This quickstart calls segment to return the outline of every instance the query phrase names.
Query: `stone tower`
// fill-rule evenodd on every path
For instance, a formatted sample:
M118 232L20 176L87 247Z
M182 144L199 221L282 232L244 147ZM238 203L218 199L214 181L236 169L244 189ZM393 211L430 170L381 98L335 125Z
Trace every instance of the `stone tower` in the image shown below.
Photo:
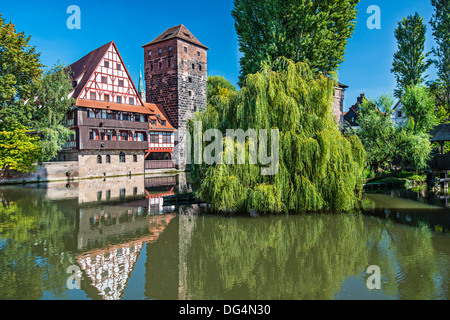
M173 126L177 129L174 157L179 169L184 169L186 165L186 145L187 131L186 124L188 119L196 112L206 108L207 59L207 52L208 48L195 38L191 32L182 24L168 29L152 41L144 46L144 64L146 87L146 101L161 106Z

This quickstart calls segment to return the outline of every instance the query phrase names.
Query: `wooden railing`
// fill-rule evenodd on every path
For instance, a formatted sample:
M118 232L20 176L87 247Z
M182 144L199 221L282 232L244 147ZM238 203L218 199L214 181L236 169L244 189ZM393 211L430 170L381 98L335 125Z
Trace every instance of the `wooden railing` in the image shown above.
M145 169L166 169L175 168L175 164L173 160L145 160Z

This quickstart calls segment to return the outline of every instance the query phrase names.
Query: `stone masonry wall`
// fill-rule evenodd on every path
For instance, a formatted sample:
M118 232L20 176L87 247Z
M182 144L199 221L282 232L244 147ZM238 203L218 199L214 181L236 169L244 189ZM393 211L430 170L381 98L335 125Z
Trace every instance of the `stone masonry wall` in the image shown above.
M144 159L145 155L143 151L124 151L125 155L125 163L121 163L119 155L120 151L114 150L115 151L104 150L99 151L81 151L78 157L79 169L79 177L88 177L92 178L99 177L105 177L127 175L131 173L132 175L139 174L144 174ZM110 155L111 163L107 163L106 159L106 155ZM102 159L102 163L97 163L97 158L100 155ZM134 162L133 155L136 155L137 162Z

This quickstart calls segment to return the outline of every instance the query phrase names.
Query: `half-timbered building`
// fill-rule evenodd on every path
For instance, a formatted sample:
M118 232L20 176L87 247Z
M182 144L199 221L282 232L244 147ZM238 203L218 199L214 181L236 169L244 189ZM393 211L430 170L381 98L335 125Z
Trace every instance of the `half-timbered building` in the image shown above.
M58 156L58 160L69 161L79 161L79 175L89 177L144 173L144 164L145 158L149 153L149 126L158 116L166 122L162 129L170 129L170 124L156 105L144 103L133 82L114 41L112 41L91 52L70 66L73 88L69 95L75 99L75 106L66 114L65 125L72 129L73 133ZM166 147L163 151L173 151Z

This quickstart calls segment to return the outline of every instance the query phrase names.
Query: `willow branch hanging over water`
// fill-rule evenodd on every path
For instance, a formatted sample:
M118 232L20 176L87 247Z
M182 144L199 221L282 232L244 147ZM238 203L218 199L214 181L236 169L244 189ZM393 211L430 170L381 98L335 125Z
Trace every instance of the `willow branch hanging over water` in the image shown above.
M203 132L209 129L218 129L225 137L227 129L240 129L244 130L279 129L279 158L277 174L264 176L259 173L263 163L249 164L249 150L252 143L248 138L244 146L237 141L230 142L230 138L224 138L223 159L234 149L245 148L246 164L192 164L192 175L198 196L218 211L249 212L253 210L263 213L278 213L292 211L351 210L360 196L357 186L362 182L362 172L366 161L365 152L358 137L344 137L339 130L332 111L334 93L336 82L325 76L314 74L305 63L295 63L281 57L271 65L264 65L259 73L247 76L244 87L238 92L225 94L212 100L205 111L196 115L193 121L201 121ZM189 122L190 134L194 135L193 122ZM192 159L195 148L191 147ZM272 140L268 137L269 145Z

